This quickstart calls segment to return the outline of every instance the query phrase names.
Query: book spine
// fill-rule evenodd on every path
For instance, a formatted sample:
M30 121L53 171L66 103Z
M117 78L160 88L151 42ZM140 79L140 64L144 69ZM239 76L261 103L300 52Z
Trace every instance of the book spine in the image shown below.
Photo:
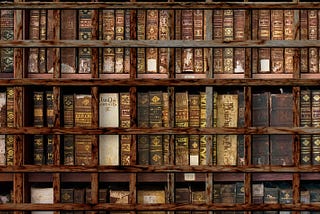
M318 90L312 90L311 93L311 111L312 123L312 127L320 127L320 91ZM320 135L312 135L312 165L319 165L320 163Z
M189 188L185 187L177 187L175 190L175 203L190 204L191 202L191 192ZM192 212L188 211L178 211L175 213L180 214L189 214Z
M274 40L282 40L284 39L283 34L284 33L283 28L283 10L272 10L271 13L271 39ZM284 57L284 52L283 48L271 48L271 72L274 73L283 73L284 71L284 60L283 55Z
M14 11L12 10L1 10L0 24L1 40L13 40L14 38ZM0 72L7 73L13 73L13 48L1 48L0 53L1 66L0 67Z
M192 10L186 10L181 13L181 36L182 40L192 40L194 39L193 30L193 14ZM182 72L189 73L195 72L194 71L194 60L193 49L191 48L183 48L182 53Z
M163 142L162 135L150 135L149 137L150 141L149 152L150 164L153 165L162 165L163 163L163 145L162 140Z
M217 127L237 127L238 115L238 95L234 94L218 94L217 101ZM217 165L237 165L237 135L217 135Z
M245 125L245 105L244 94L242 91L238 93L238 127L244 127ZM241 166L245 164L245 150L244 135L238 135L237 138L237 155L238 153L237 161L237 165L240 166Z
M149 40L158 40L158 34L159 30L158 27L159 17L158 10L147 10L146 32L146 39ZM158 49L156 48L151 47L146 49L146 61L147 59L146 65L147 69L147 73L157 73L158 71Z
M75 135L75 165L89 165L91 164L92 150L92 136L88 135Z
M40 24L39 28L40 34L39 39L42 40L46 40L47 30L46 23L47 25L47 14L46 10L40 10ZM39 48L39 72L42 73L46 73L46 48Z
M1 166L5 166L6 164L6 146L5 135L0 135L0 164Z
M6 92L0 92L0 127L6 127L7 125L7 96Z
M169 95L167 92L163 92L163 100L162 117L162 121L163 127L167 127L166 128L170 127L169 108ZM163 135L163 161L164 165L168 165L170 162L170 135Z
M311 40L317 40L318 38L318 17L317 10L308 10L308 39ZM309 48L309 72L312 73L317 73L319 72L318 53L318 48Z
M103 39L106 40L114 40L115 38L115 15L114 10L104 10L102 14L103 26ZM109 48L103 48L103 66L102 73L114 73L115 65L115 52L114 48L107 47Z
M169 11L167 10L160 10L159 13L159 40L168 40L170 39L169 30ZM169 70L169 48L160 48L159 51L159 73L161 73L168 74Z
M130 128L131 126L130 107L130 94L126 92L122 92L121 94L120 92L120 127L125 128ZM130 149L131 139L131 135L121 135L120 138L121 145L120 149L121 165L130 165Z
M277 204L279 201L279 189L276 187L264 187L264 201L262 201L266 204ZM269 212L273 213L274 212L268 211Z
M245 23L246 15L246 11L244 10L234 10L234 23L236 23L234 26L234 40L237 41L242 41L246 40ZM245 48L234 48L234 73L244 73L245 67Z
M251 19L251 39L254 40L258 40L259 19L259 10L252 10ZM252 62L252 66L251 71L252 69L252 74L254 74L258 73L259 68L258 68L259 63L259 59L258 48L253 48L251 49L252 53L251 58Z
M73 203L74 201L74 189L72 188L61 188L60 192L61 202L62 203ZM71 214L74 212L72 211L63 211L60 213L65 214Z
M149 152L150 148L149 141L149 136L147 135L139 135L137 136L138 148L138 164L143 165L149 165Z
M65 95L67 94L63 95L63 123L64 127L70 128L74 126L74 112L75 114L74 105L74 95Z
M63 164L66 165L74 165L75 161L75 152L74 139L74 135L67 134L63 136Z
M200 95L196 94L189 94L189 127L194 127L199 128L200 126ZM199 148L200 148L199 144L200 142L199 135L189 135L189 155L190 165L199 165L199 157L200 153Z
M119 161L120 159L119 154L120 156L119 139L119 135L100 135L99 138L99 164L102 165L112 165L116 166L119 165Z
M217 120L218 116L217 105L217 101L218 95L217 91L214 91L213 94L213 119L212 117L213 123L213 127L217 127ZM212 161L215 166L217 163L217 135L213 135L212 138Z
M77 94L75 95L74 108L74 116L75 120L74 121L74 125L77 127L91 127L92 116L92 112L91 107L92 99L91 95L83 94Z
M300 39L303 40L308 40L308 10L300 10ZM301 48L300 51L300 67L301 73L308 73L308 48Z
M53 20L54 17L53 10L47 10L47 20L46 18L47 23L47 27L46 32L47 32L46 37L47 40L53 40L54 38L54 25L51 24L50 25L48 20ZM45 59L46 65L46 72L49 73L53 73L53 62L54 48L47 48L46 53L46 61ZM60 50L61 62L62 64L62 47ZM64 12L61 12L60 16L62 20L62 13ZM62 40L62 33L60 37ZM61 29L63 29L62 27L62 23L61 25Z
M81 188L74 188L74 203L79 204L84 204L85 202L85 189ZM74 214L82 214L85 212L83 211L73 211Z
M137 109L138 107L137 123L138 127L144 128L148 128L149 126L149 93L145 92L138 92L137 96L138 100ZM137 139L138 145L138 164L147 165L149 164L149 135L138 135Z
M206 108L207 100L206 93L204 92L200 92L200 127L203 128L207 127L207 121L206 123L207 117ZM200 135L199 144L199 164L202 165L207 165L207 161L206 157L207 153L207 136L205 135Z
M175 127L189 127L189 123L188 96L188 92L177 92L175 95ZM175 138L175 164L178 165L189 165L189 142L188 135L176 135Z
M131 23L131 11L129 10L125 10L125 21L124 28L125 26L124 39L126 40L130 40L131 38ZM125 48L124 51L124 73L130 74L131 60L131 49L129 48Z
M294 11L292 10L284 10L284 39L287 40L294 40ZM293 69L294 65L293 62L294 52L294 48L285 48L284 52L284 72L287 73L293 73Z
M174 36L175 40L181 40L182 38L182 11L180 10L175 10L175 27ZM182 49L180 48L175 48L175 73L182 73Z
M145 40L146 38L146 11L144 10L138 10L137 13L137 39L140 40ZM137 73L146 73L145 56L146 58L145 48L138 48L137 51Z
M293 127L293 98L292 94L272 94L270 98L271 98L270 105L270 126L277 127ZM270 135L270 161L272 165L293 165L293 135Z
M265 93L261 93L253 94L252 99L252 125L256 127L268 127L269 125L269 94L270 93L266 92ZM267 135L253 135L252 138L252 164L257 165L267 165L270 163L269 156L270 155L269 150L269 136Z
M214 10L213 13L213 30L214 28L213 35L213 39L215 40L222 41L223 31L223 10ZM214 67L213 65L214 73L223 73L223 57L222 52L223 54L223 49L221 48L214 48L213 51L213 61Z
M62 10L61 13L61 39L64 40L68 40L77 39L77 11L75 10ZM61 48L61 73L75 73L77 68L76 63L76 48Z
M30 10L30 18L29 35L29 39L34 40L39 40L39 33L40 15L40 11L38 10ZM28 72L31 73L39 73L39 49L37 48L30 48L29 53Z
M124 34L125 16L125 11L123 10L116 10L115 15L116 20L115 23L115 39L118 40L124 40ZM118 48L115 48L115 73L123 73L124 71L124 48L120 47L116 47Z
M237 182L235 183L236 189L236 198L235 202L238 204L242 204L245 203L245 187L243 182Z
M311 91L309 90L301 90L300 95L300 126L303 127L310 127L312 126L311 121L312 120L311 113ZM303 165L311 165L311 135L300 135L300 143L301 147L300 154L300 163Z
M42 135L34 135L33 140L33 163L36 165L41 165L45 163L44 150L44 136Z
M259 20L258 35L258 39L263 40L270 40L270 10L259 10ZM262 73L269 73L270 71L270 48L260 48L259 51L259 72Z
M45 152L46 150L46 156L45 163L48 165L53 165L54 163L54 157L53 148L54 150L53 134L52 136L51 134L46 136L46 147Z
M252 184L252 203L255 204L262 204L264 200L264 184L262 183L255 183L257 184Z
M204 12L201 10L194 10L193 12L194 22L193 26L194 32L194 40L203 40L204 38L204 28L203 30L204 23L203 25L204 19ZM202 48L195 48L194 51L194 72L197 73L204 73L204 49Z
M92 10L79 10L79 39L82 40L90 40L92 37ZM91 73L91 68L92 58L91 60L92 53L91 48L85 47L87 48L80 48L79 51L79 73Z
M7 105L6 112L6 123L7 127L14 127L14 88L12 87L7 87L6 94L6 107ZM14 155L14 145L15 135L6 135L6 164L9 165L13 165Z
M45 107L46 109L46 126L49 127L53 127L54 125L54 114L53 97L53 91L46 91L45 95L46 97Z
M226 41L232 41L234 38L234 29L233 31L234 24L233 19L234 13L233 15L233 10L224 10L223 13L223 40ZM223 51L223 73L233 73L233 64L234 52L233 48L224 48Z
M221 184L221 203L228 203L232 204L235 203L235 195L236 193L235 184L233 183L229 184Z
M43 127L44 125L44 92L39 91L35 91L33 94L34 108L34 114L33 125L36 127Z

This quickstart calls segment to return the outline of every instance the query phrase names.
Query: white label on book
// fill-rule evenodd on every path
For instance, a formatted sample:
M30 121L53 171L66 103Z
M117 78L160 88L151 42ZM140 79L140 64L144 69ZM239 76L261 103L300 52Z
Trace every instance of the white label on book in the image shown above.
M147 71L149 72L153 72L154 74L157 70L157 60L155 59L148 59L147 62Z
M199 165L199 155L190 155L190 165Z
M152 195L148 195L143 197L143 201L146 205L147 204L157 203L157 197Z
M184 173L184 180L187 181L195 181L195 173Z
M270 60L268 59L261 59L260 62L260 71L263 72L269 72L270 70Z

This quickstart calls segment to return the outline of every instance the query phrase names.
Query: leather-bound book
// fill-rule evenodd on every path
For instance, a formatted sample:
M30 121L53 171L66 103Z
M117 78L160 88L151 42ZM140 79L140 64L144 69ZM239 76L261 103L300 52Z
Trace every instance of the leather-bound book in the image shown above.
M137 13L137 39L140 40L145 40L146 38L146 11L144 10L138 10ZM146 73L146 61L145 63L146 52L145 48L138 48L137 51L137 73Z
M200 126L200 95L198 94L189 94L189 127L199 128ZM189 155L190 165L199 165L199 161L200 149L199 151L200 146L199 144L200 142L199 135L189 135Z
M320 91L318 90L312 90L311 93L311 107L312 127L320 127ZM315 134L313 135L312 136L312 165L319 165L320 163L320 135L316 134Z
M293 95L288 93L288 94L284 93L282 94L271 94L270 101L270 127L293 127ZM293 165L293 135L270 135L270 163L273 165Z
M170 39L169 22L169 11L167 10L160 10L159 13L159 40L168 40ZM162 73L167 74L169 71L169 48L159 48L159 73Z
M91 40L92 36L92 10L79 10L79 29L78 34L79 36L79 40ZM92 54L92 50L88 47L83 47L85 48L79 48L79 57L78 64L79 68L78 72L81 73L91 73Z
M252 97L252 125L255 127L268 127L269 125L269 98L270 94L267 92L263 92L265 93L254 93ZM252 135L252 164L257 165L269 165L270 161L269 156L270 155L269 148L269 136L267 135Z
M39 32L40 33L39 38L41 40L45 40L48 38L46 37L48 33L47 32L47 14L46 10L42 9L41 11L40 9L40 15ZM39 48L39 72L42 73L46 73L46 48Z
M74 189L72 188L61 188L60 193L61 203L73 203L74 201ZM62 214L73 214L73 211L69 210L67 211L61 211Z
M29 35L29 39L32 40L39 40L39 35L40 35L39 31L40 19L40 11L38 10L30 10L30 16ZM28 71L30 73L39 73L39 48L30 48L29 51Z
M34 111L33 109L34 114L33 125L36 127L43 127L44 125L44 92L42 91L36 91L33 93Z
M67 135L63 135L63 164L66 165L74 165L75 161L75 152L74 139L74 135L66 134Z
M63 40L70 40L77 39L77 11L75 10L62 10L61 13L61 37L59 37ZM77 68L76 63L77 52L76 48L61 48L61 73L75 73Z
M296 39L294 37L294 10L284 10L284 39L287 40L292 40ZM293 61L294 53L295 48L285 48L284 51L284 72L287 73L293 73L294 67Z
M317 10L308 10L308 40L317 40L318 38L318 17ZM319 61L318 51L319 53L318 48L315 47L309 48L309 69L308 67L309 73L318 73L319 71L319 64L318 59Z
M311 119L312 121L311 112L311 91L307 89L302 89L300 92L300 126L303 127L310 127L312 126ZM300 135L300 163L303 165L311 165L311 151L312 139L311 135Z
M45 163L48 165L53 165L54 163L54 154L53 152L54 148L53 135L51 134L47 135L46 136L46 146L45 151L46 151L45 155L46 155L45 159Z
M205 204L206 200L206 192L203 190L193 190L191 193L191 200L192 204ZM192 211L192 214L205 214L208 212L204 211Z
M284 10L271 10L271 39L274 40L283 40L284 38L284 28L283 30L284 25L283 14ZM282 48L271 48L271 72L274 73L283 73L284 71L284 49Z
M146 39L149 40L158 40L159 28L158 26L159 18L158 10L147 10L146 32ZM147 73L157 73L158 71L158 49L153 47L149 47L151 48L146 48L146 69Z
M182 38L182 10L175 10L175 15L174 36L175 40L181 40ZM175 73L182 73L182 49L180 48L175 48Z
M308 10L300 10L300 20L299 18L300 24L300 39L303 40L308 40ZM308 57L308 48L300 48L300 72L303 73L308 73L308 66L309 62Z
M279 191L279 203L282 204L292 204L293 202L293 189L291 188L281 188Z
M15 95L13 87L7 87L6 92L6 123L7 127L14 127L14 95ZM14 153L14 145L15 135L6 135L6 164L9 165L13 165Z
M237 41L243 41L247 39L245 25L246 15L246 11L244 10L234 10L234 40ZM245 56L246 56L245 52L245 48L234 48L234 73L244 73L245 67Z
M64 94L63 97L63 126L69 128L70 128L74 126L74 112L75 114L74 107L74 95L66 94Z
M237 127L238 115L238 94L218 94L217 101L217 127ZM237 165L237 135L217 135L217 165Z
M45 114L46 120L46 126L49 127L53 127L54 125L54 108L53 104L54 106L53 99L53 91L46 91L45 94L46 100L45 100L46 116Z
M163 127L167 127L166 128L170 127L169 108L169 93L167 92L163 92L163 97L162 116L162 121ZM164 165L168 165L170 162L170 135L163 135L163 163Z
M268 204L278 204L279 202L279 191L278 187L264 187L264 198L263 203ZM275 214L279 212L275 211L266 211L263 213L270 214Z
M5 92L0 92L0 127L6 127L7 125L7 93Z
M53 40L54 38L54 25L47 20L53 20L54 17L53 10L47 10L47 18L46 39L49 40ZM54 48L46 48L46 61L45 59L46 67L46 72L49 73L53 73L53 60L54 62L53 56L54 52ZM60 56L62 56L62 51L61 53L62 47L60 50ZM62 35L60 35L60 38L62 38ZM62 25L60 25L61 27L62 29ZM60 15L61 17L63 16L61 15ZM75 58L75 55L74 56ZM61 62L62 64L62 61Z
M204 11L202 10L193 10L193 15L194 25L193 30L194 28L194 40L203 40L204 38L204 28L203 30L204 24L203 25L204 19ZM195 48L194 51L194 72L197 73L203 73L204 71L204 49L202 48Z
M193 11L191 10L183 10L181 14L181 39L184 40L192 40L194 39L193 28ZM189 73L195 72L194 71L194 59L193 48L183 48L182 51L182 72Z
M233 10L224 10L223 13L223 40L226 41L230 41L234 40L234 17ZM232 47L228 47L223 49L223 73L233 73L233 65L234 51Z
M258 39L261 40L270 40L271 37L269 36L271 35L270 28L270 10L259 10L259 15L258 34ZM259 70L257 70L261 73L269 73L270 71L270 48L260 48L259 51Z
M223 10L213 10L213 39L218 41L222 41L223 37ZM221 48L214 48L213 51L213 61L214 67L213 65L214 73L223 73L223 49Z
M0 164L1 166L5 166L6 164L6 146L5 135L0 135Z
M125 27L124 38L126 40L130 40L131 38L131 20L131 10L125 10L125 20L124 29ZM129 48L124 48L124 73L130 74L131 60L131 49Z
M177 92L175 95L175 127L180 128L190 127L189 126L189 120L188 99L188 92ZM189 139L188 135L180 135L180 134L175 136L175 164L178 165L189 165Z
M239 181L241 182L237 182L235 183L236 189L236 197L235 202L238 204L244 204L245 202L245 189L244 182L243 182Z
M201 128L205 128L207 125L207 121L206 123L207 117L206 109L207 99L206 92L200 92L200 126ZM206 157L207 151L206 147L207 143L207 136L205 135L200 135L199 138L199 165L207 165L207 161Z
M258 39L259 19L259 10L252 10L251 19L251 38L252 40L256 40ZM258 48L252 48L251 51L252 52L251 59L251 66L252 74L257 74L259 70L260 72L259 61L259 54Z
M137 123L138 127L144 128L148 128L149 126L149 93L147 92L138 92L137 97ZM137 136L138 150L138 164L148 165L149 163L149 135L139 135Z
M110 203L121 204L128 204L129 202L129 196L130 192L125 190L113 190L111 189L109 193L109 201ZM110 211L110 214L130 214L130 212L128 211Z
M239 91L238 94L238 127L240 128L245 126L245 106L244 93L241 91ZM237 135L237 165L240 166L244 165L245 163L245 150L244 135Z
M75 135L74 139L75 141L75 165L89 165L91 164L92 150L92 136L90 135Z
M166 195L164 190L137 190L137 202L141 204L155 204L153 203L164 204L166 201ZM165 214L165 211L139 211L138 214Z
M234 204L235 202L236 192L235 183L225 183L221 184L220 195L221 193L221 203L223 203Z
M121 92L120 95L120 127L125 128L130 128L131 126L130 107L130 94L127 92ZM131 139L131 135L120 135L120 143L121 141L120 150L121 165L130 165L130 149Z
M115 38L115 14L114 10L103 10L102 15L103 29L102 36L104 40L114 40ZM115 52L114 48L113 48L108 47L103 49L103 66L101 74L102 73L114 73L115 65Z
M44 148L44 136L42 135L34 135L33 138L33 164L38 165L43 165L45 163Z
M13 32L14 30L14 11L12 10L6 10L2 9L0 13L0 34L1 40L13 40L14 38ZM12 73L13 71L13 50L15 50L11 47L7 47L5 48L1 48L0 51L0 59L1 61L0 72L7 73Z
M262 204L264 200L263 201L264 197L264 184L262 183L256 183L252 184L252 203L255 204Z
M74 203L79 204L84 204L85 202L85 189L83 188L74 188ZM85 211L78 210L73 212L75 213L73 214L83 214L84 212Z
M6 135L5 137L5 141L6 157L6 165L13 165L14 153L14 144L15 136L13 135Z
M116 10L115 13L115 39L118 40L124 40L124 34L125 16L125 11L123 10ZM123 73L124 71L124 48L120 47L116 47L115 50L115 73Z

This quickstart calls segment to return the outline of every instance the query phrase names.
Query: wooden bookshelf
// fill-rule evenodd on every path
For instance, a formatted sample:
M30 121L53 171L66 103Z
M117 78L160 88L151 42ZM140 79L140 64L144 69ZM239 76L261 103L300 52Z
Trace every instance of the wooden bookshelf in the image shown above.
M301 202L302 190L318 193L320 164L301 164L301 135L308 135L313 137L320 136L320 129L314 124L303 128L300 123L305 115L301 115L301 92L307 90L319 92L320 66L308 62L310 66L318 66L317 73L301 72L301 49L320 50L319 34L316 39L301 40L301 11L316 11L317 23L320 19L320 4L316 2L302 2L298 1L274 2L225 1L221 2L203 1L115 1L83 1L79 2L15 0L0 3L0 12L13 10L12 29L13 39L7 40L1 32L8 20L0 14L0 72L3 66L3 51L13 47L13 72L0 73L0 93L11 86L14 92L12 126L0 126L0 135L14 135L12 164L0 164L0 196L10 195L10 203L0 203L0 213L29 213L33 211L74 212L111 213L116 210L131 214L156 212L170 214L186 211L190 213L217 213L221 211L252 213L256 211L289 211L293 213L319 211L319 201ZM256 125L254 95L269 92L268 102L272 102L271 95L290 94L292 98L290 125ZM293 137L290 148L282 147L278 150L292 150L292 164L257 164L252 151L256 145L254 136L267 136L278 141L280 136L289 135ZM105 92L116 93L127 93L129 97L129 126L100 127L100 94ZM167 124L159 127L140 127L139 94L156 91L168 94ZM290 23L293 39L261 39L259 35L259 17L255 17L256 11L288 10L294 15ZM205 117L202 125L192 126L189 117L186 126L177 125L177 107L180 103L175 102L179 92L187 92L189 96L205 94L206 104L202 110ZM90 95L91 126L65 127L64 95L84 95ZM130 136L126 146L130 153L127 164L100 165L100 135ZM220 20L214 20L216 11L231 11L244 10L244 29L245 39L226 41L214 38ZM238 95L243 93L242 119L243 124L234 126L217 126L216 95ZM139 11L167 12L167 16L162 14L169 32L167 39L161 39L159 34L156 39L141 39ZM66 143L65 136L90 136L89 164L65 164L64 150ZM167 159L160 164L141 164L140 137L144 135L166 137L167 144L161 148ZM201 139L197 141L204 151L204 165L194 161L188 152L188 162L176 165L177 140L186 136L190 140L192 136L205 137L205 144L201 146ZM257 55L259 49L282 49L284 59L287 49L292 50L292 61L283 63L291 63L293 72L272 72L272 57L268 58L268 71L263 70ZM218 136L237 136L237 149L240 145L238 139L242 136L242 158L239 163L240 152L237 150L237 164L217 164L217 152ZM53 95L52 112L52 124L35 127L34 122L34 92L44 92L51 91ZM279 190L285 187L290 189L289 203L253 203L256 196L253 187L256 183ZM216 59L214 50L232 50L243 49L243 72L233 72L237 62L232 62L232 70L228 73L217 71L215 60L225 60L226 56ZM52 135L52 163L34 164L35 135L42 135L47 142ZM195 10L202 14L201 39L182 39L200 32L192 31L183 23L177 24L183 12L195 17ZM61 40L65 33L61 28L62 11L74 11L77 17L75 29L77 35L72 39ZM44 57L51 63L52 70L44 72L30 72L31 51L45 53ZM67 188L86 190L90 189L90 199L84 199L82 203L64 203L62 193ZM32 203L32 187L48 187L53 189L52 203ZM126 203L110 202L110 198L101 199L99 193L101 189L126 191L128 198ZM61 64L63 50L75 48L74 73L67 72ZM145 54L143 58L146 69L157 66L156 71L140 73L141 50L149 51L155 48L159 56L148 62ZM186 190L190 197L194 191L202 191L204 197L200 201L176 202L179 190ZM186 69L187 57L192 51L193 57L200 52L201 73ZM220 194L220 202L216 202L215 188L219 185L227 189L232 185L231 201L223 201ZM160 191L164 194L164 202L158 202L155 195L144 195L144 204L139 196L142 191ZM30 19L38 19L38 39L33 39L29 34L34 26ZM160 53L166 56L166 73L160 73ZM90 64L90 73L80 73L81 59ZM237 201L238 193L235 186L239 183L243 184L241 202ZM44 31L50 29L41 40L41 27L44 23ZM80 20L80 11L90 15ZM114 14L110 20L102 20L109 14ZM317 155L310 149L310 159ZM44 116L44 123L48 123L48 114ZM311 117L317 118L317 108ZM117 69L130 71L116 73ZM289 24L283 19L283 27ZM180 32L186 27L189 32ZM41 13L45 21L41 23ZM318 142L313 142L317 150ZM193 27L199 24L194 20ZM272 33L271 23L268 32ZM125 142L120 140L119 147ZM46 19L51 13L52 19ZM271 144L267 149L274 149ZM223 61L226 67L229 62ZM282 115L275 119L281 120Z

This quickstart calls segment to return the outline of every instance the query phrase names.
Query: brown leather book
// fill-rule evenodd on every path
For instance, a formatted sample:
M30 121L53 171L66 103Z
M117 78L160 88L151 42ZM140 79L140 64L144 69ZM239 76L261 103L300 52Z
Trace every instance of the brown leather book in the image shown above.
M146 39L149 40L158 40L159 36L159 25L158 27L159 17L158 10L147 10L146 32ZM158 71L158 48L150 47L151 48L146 48L146 67L147 73L157 73Z
M40 19L40 11L38 10L30 10L30 16L29 35L29 39L32 40L39 40L39 35L40 35L39 31ZM39 73L39 48L30 48L29 51L28 71L30 73Z
M223 37L223 10L214 10L213 13L213 39L218 41L222 41ZM221 48L214 48L213 51L213 61L214 67L213 65L214 73L223 73L223 49Z
M103 10L102 14L103 30L103 39L106 40L114 40L115 38L115 14L114 10ZM103 68L101 73L114 73L115 65L115 52L114 48L110 48L108 47L103 49Z
M246 15L246 11L244 10L234 10L234 40L237 41L243 41L247 39L245 25ZM234 69L234 73L244 73L245 69L245 59L246 55L245 52L245 48L234 48L234 66L233 64Z
M62 140L63 138L63 164L66 165L74 165L75 161L75 150L74 139L74 135L66 134L64 134Z
M75 165L89 165L91 164L92 150L92 136L90 135L75 135L74 139L75 141Z
M190 188L186 187L178 187L176 188L175 189L175 203L180 204L187 204L191 203L191 193ZM190 211L176 211L177 214L189 214L192 212Z
M45 153L44 146L44 135L34 135L33 138L33 164L37 165L41 165L45 164L45 160L44 151Z
M189 127L199 128L200 126L200 95L198 94L189 94ZM200 150L199 152L200 144L200 140L199 135L189 135L189 155L190 165L199 165L199 160Z
M287 40L294 40L294 10L284 10L284 39ZM287 73L293 73L294 68L293 67L293 60L295 48L285 48L284 51L284 72Z
M269 23L271 22L270 17L270 10L259 10L259 18L258 35L258 39L261 40L270 40L271 37L269 36L271 35L270 28L271 24ZM268 73L271 71L270 68L270 48L260 48L259 51L259 70L257 70L261 73Z
M203 128L207 127L207 115L206 111L207 99L206 92L200 92L200 127ZM205 135L200 135L199 144L199 165L207 165L207 157L206 159L207 151L206 147L207 145L207 136Z
M308 40L308 10L300 10L300 39L303 40ZM301 48L300 51L300 69L301 73L308 73L308 62L309 64L308 56L308 48Z
M169 95L167 92L163 92L163 97L162 116L162 121L163 127L170 127L169 108ZM170 162L170 135L163 135L163 163L164 165L168 165Z
M164 190L138 190L137 193L137 202L141 204L153 204L155 203L160 204L164 204L166 200L166 195ZM139 211L138 214L165 214L165 211Z
M189 121L188 92L177 92L175 95L175 127L180 128L178 127L182 128L189 127ZM175 138L175 164L178 165L189 165L189 139L188 135L176 135Z
M130 94L127 92L123 92L121 93L120 94L120 127L125 128L130 128L131 126L130 107ZM120 154L121 160L121 165L130 165L130 149L131 139L131 135L121 135L120 138L121 145L120 146L120 150L121 156Z
M252 97L252 125L255 127L268 127L270 118L269 117L269 99L270 95L268 91L263 93L254 93ZM252 164L257 165L269 165L270 161L269 156L270 155L269 148L269 136L267 135L252 135Z
M137 39L140 40L145 40L146 38L146 11L144 10L138 10L137 13ZM137 73L146 73L146 64L145 62L146 52L145 48L138 48L137 51Z
M147 92L138 92L137 97L137 113L138 111L137 119L137 123L138 127L144 128L148 128L149 126L149 93ZM148 165L149 163L149 148L150 150L149 141L149 135L139 135L137 136L138 152L138 164Z
M6 123L7 127L14 127L14 95L15 95L13 87L7 87L6 94ZM6 135L6 164L9 165L13 165L14 157L14 145L15 135Z
M320 109L320 91L318 90L312 90L311 93L311 114L312 120L311 118L312 123L312 127L320 127L320 113L319 115ZM319 165L320 163L320 135L314 134L316 135L312 135L312 165Z
M304 89L300 91L300 126L303 127L310 127L312 126L311 119L312 121L311 108L311 91L307 89ZM300 135L300 163L303 165L311 165L311 143L312 145L311 138L312 140L311 135Z
M92 36L92 10L79 10L79 30L78 34L79 36L79 40L91 40ZM92 53L91 48L86 47L84 48L79 48L79 59L78 64L79 68L78 72L81 73L91 73Z
M293 127L293 95L284 93L282 94L271 94L270 101L270 127ZM273 165L293 165L293 135L270 135L270 163Z
M53 165L54 163L54 155L53 150L54 150L53 146L54 148L53 135L51 134L47 135L46 134L46 138L45 141L46 139L45 152L45 163L48 165Z
M125 11L123 10L116 10L115 13L115 39L118 40L124 40L124 34L125 16ZM120 47L116 47L115 50L115 73L123 73L124 71L124 48Z
M283 14L284 10L271 10L271 39L274 40L283 40L284 38L284 28L283 30L284 23ZM282 48L271 48L271 72L274 73L284 73L284 49Z
M204 28L203 30L204 24L203 25L204 19L204 11L202 10L193 10L193 18L194 22L193 26L194 32L194 40L203 40L204 38ZM204 71L204 49L202 48L195 48L194 51L194 72L197 73L203 73Z
M259 19L259 10L252 10L251 21L251 39L254 40L258 40ZM251 48L252 52L251 61L252 61L251 66L252 74L256 74L260 70L259 65L259 59L258 48Z
M125 10L125 21L124 28L125 26L124 39L126 40L130 40L131 38L131 19L131 10ZM124 48L124 73L130 74L131 60L131 49L129 48Z
M34 106L33 115L33 125L36 127L43 127L44 125L44 92L42 91L34 91L33 94L33 108Z
M39 38L41 40L46 40L47 30L47 14L46 10L40 10L40 16L39 33L40 33ZM39 72L42 73L46 73L46 48L39 48Z
M54 108L53 91L46 91L45 93L46 101L45 99L46 117L46 126L49 127L53 127L54 125Z
M174 36L175 40L181 40L182 38L182 10L175 10L175 23L174 28L175 26ZM175 48L175 73L182 73L182 49L180 48Z
M169 22L169 11L167 10L160 10L159 13L159 40L168 40L170 39ZM159 51L159 73L162 73L167 74L169 71L169 48L160 48Z
M4 10L4 9L0 11L0 34L1 40L13 40L14 38L13 32L14 30L14 11L12 10ZM0 48L0 61L1 63L0 68L0 72L3 73L12 73L13 71L13 48L9 48L8 47L4 48Z
M77 11L75 10L62 10L61 13L61 37L59 37L63 40L70 40L77 39ZM61 48L61 73L76 73L76 48Z
M7 93L5 92L0 92L0 127L6 127L7 125Z
M318 17L317 10L308 10L308 39L311 40L317 40L318 38ZM318 48L314 48L309 48L309 69L308 69L310 73L317 73L319 72L318 51L319 53Z
M74 107L74 95L66 94L64 94L63 97L63 126L69 128L70 128L74 126L74 112L75 114Z
M47 19L46 38L48 40L53 40L54 38L54 27L53 23L48 21L49 20L53 20L54 17L53 10L47 10ZM53 73L53 60L54 48L46 48L46 61L45 59L46 67L46 72L49 73ZM60 49L60 54L62 54L61 50L63 49ZM62 18L62 14L61 13L60 17L61 15L61 19ZM62 30L62 26L61 24L61 28Z
M181 14L181 39L184 40L193 40L194 38L193 27L193 11L191 10L183 10ZM194 71L194 57L193 48L183 48L182 51L182 72L187 73L193 73Z
M233 31L234 25L234 17L233 10L224 10L223 13L223 40L226 41L230 41L234 40L234 29ZM223 73L233 73L233 64L234 53L233 48L224 48L223 51Z

